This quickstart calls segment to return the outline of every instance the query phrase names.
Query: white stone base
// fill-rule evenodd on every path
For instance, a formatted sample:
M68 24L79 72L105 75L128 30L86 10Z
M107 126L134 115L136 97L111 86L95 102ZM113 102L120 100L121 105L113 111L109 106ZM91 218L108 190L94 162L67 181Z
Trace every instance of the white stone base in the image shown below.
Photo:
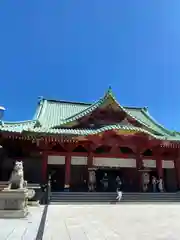
M27 216L28 214L28 209L26 208L22 210L0 210L0 218L23 218Z
M28 213L27 205L28 199L28 189L21 189L13 190L5 189L2 191L0 191L0 218L24 218Z
M40 206L40 205L39 201L28 201L28 205L31 206Z

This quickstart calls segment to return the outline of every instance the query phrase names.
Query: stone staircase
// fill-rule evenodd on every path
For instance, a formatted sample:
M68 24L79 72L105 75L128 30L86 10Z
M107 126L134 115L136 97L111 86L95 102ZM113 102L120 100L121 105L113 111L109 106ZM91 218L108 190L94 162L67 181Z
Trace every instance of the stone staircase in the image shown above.
M6 181L0 181L0 191L4 190L3 189L8 187L8 182Z
M180 192L175 192L171 193L124 193L122 198L122 202L144 202L151 203L156 202L163 203L172 202L179 202L180 204Z
M85 203L90 203L92 204L99 203L103 204L108 203L115 203L116 201L116 193L108 192L57 192L53 192L51 193L50 202L52 204L56 204ZM174 203L172 202L180 203L180 192L172 193L140 193L130 192L132 193L124 192L122 198L121 203L151 203L159 202L160 203L169 203L167 202Z
M52 192L51 195L51 203L56 203L60 202L69 203L90 203L101 203L105 202L105 203L109 202L114 201L116 197L116 193L104 192L106 193L92 192Z

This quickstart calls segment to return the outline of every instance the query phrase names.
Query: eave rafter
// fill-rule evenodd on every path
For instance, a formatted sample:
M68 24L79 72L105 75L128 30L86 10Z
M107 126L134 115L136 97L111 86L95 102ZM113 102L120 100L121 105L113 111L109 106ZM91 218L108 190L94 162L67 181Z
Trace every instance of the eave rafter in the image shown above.
M162 138L156 138L156 136L149 136L149 134L147 134L139 132L132 134L121 134L117 134L117 130L111 129L113 130L106 130L96 133L88 132L87 134L83 133L79 134L71 134L56 134L58 133L52 134L35 133L29 132L31 133L27 132L20 133L8 132L4 132L1 134L1 138L8 138L14 140L25 140L35 142L50 142L54 143L61 142L71 142L75 143L82 142L92 141L92 138L98 145L99 141L99 140L112 135L117 136L117 138L122 139L123 139L124 144L127 140L127 142L131 140L133 144L142 138L143 142L143 143L148 145L148 141L151 145L155 146L159 143L160 147L167 148L179 148L180 146L180 142L178 141L172 141L166 140Z

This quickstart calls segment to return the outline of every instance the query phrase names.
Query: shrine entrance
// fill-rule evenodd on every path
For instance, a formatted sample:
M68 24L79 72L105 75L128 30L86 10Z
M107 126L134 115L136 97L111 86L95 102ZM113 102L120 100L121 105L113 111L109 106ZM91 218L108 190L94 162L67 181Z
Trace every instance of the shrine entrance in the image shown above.
M121 190L124 191L128 192L133 191L137 191L138 189L138 174L136 170L137 169L129 168L100 168L96 170L96 191L99 192L105 192L103 191L111 192L115 192L117 188L117 183L116 178L119 176L121 183ZM107 182L107 187L104 187L104 182Z
M116 191L116 178L118 175L118 170L114 169L116 170L108 169L108 168L106 169L98 169L96 172L96 191L99 192L103 192L105 191L112 192ZM106 181L108 186L107 187L105 190L103 182Z
M65 165L48 165L48 178L50 175L51 181L51 190L54 191L62 191L64 190L65 176Z
M147 172L149 175L149 181L147 191L149 192L153 192L153 183L152 180L153 182L153 177L155 177L156 181L160 180L158 178L158 173L156 169L152 168ZM158 192L158 184L156 184L156 192Z
M176 172L174 168L170 169L164 169L163 177L164 181L164 188L166 192L173 192L177 191L178 188L177 185Z

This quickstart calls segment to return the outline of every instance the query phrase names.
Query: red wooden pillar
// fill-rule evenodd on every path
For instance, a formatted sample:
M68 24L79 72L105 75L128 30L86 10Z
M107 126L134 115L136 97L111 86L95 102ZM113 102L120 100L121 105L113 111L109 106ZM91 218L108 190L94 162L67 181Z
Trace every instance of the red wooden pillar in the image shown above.
M162 178L163 180L163 170L162 163L163 161L161 156L159 154L156 158L156 167L158 175L158 178Z
M174 165L176 173L176 176L177 186L180 191L180 152L174 161Z
M47 153L44 151L42 154L42 180L44 184L47 180L47 171L48 157Z
M91 150L88 154L87 164L88 168L88 169L93 167L93 153Z
M138 180L139 190L142 190L142 171L140 171L143 167L143 159L142 154L139 149L136 153L136 166L138 173L137 172L138 176Z
M92 169L93 165L93 153L91 150L88 152L87 165L87 173L86 180L88 184L89 182L89 170Z
M69 191L70 187L71 169L71 152L68 152L66 156L65 157L65 180L64 189L67 191Z

